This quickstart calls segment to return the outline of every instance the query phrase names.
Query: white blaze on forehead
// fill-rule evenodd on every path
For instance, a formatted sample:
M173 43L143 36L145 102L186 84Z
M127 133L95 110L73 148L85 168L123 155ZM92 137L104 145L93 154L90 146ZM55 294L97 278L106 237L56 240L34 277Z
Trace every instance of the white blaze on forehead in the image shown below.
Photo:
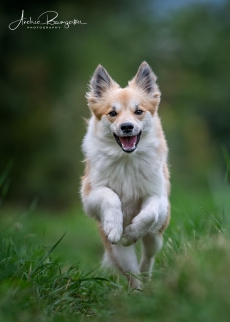
M132 110L139 102L137 90L131 89L133 88L129 88L125 87L127 88L118 88L108 93L107 99L110 101L112 106L115 106L120 110L124 108L130 108L131 106Z
M115 101L115 102L111 104L111 107L118 112L129 109L130 110L134 111L138 108L139 102L140 101L136 100L130 99L131 100L127 100L127 102L123 103L119 101Z
M134 99L130 100L129 105L130 108L134 111L138 108L139 102L138 100L132 100Z

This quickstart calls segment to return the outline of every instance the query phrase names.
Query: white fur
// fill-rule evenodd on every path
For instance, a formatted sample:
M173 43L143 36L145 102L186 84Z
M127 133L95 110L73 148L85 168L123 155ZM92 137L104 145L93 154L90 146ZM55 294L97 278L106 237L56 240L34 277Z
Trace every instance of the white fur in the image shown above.
M167 159L167 151L159 153L159 149L162 144L162 139L159 135L159 121L157 112L153 115L147 111L142 121L132 119L137 132L142 131L141 139L136 150L129 154L122 150L113 137L113 133L119 130L119 124L111 123L105 114L99 121L93 114L90 120L87 132L83 142L83 151L90 166L87 179L90 184L90 192L86 195L84 191L84 181L83 179L82 198L85 212L99 221L106 236L111 245L110 253L106 253L104 257L104 263L111 261L125 274L129 272L137 275L141 272L147 272L150 276L155 254L162 248L162 235L158 232L166 221L169 205L167 187L168 183L163 172L163 168ZM139 269L133 245L140 238L143 243L143 254ZM131 276L130 281L132 287L140 287L140 281ZM131 114L127 113L124 121L128 121ZM122 106L117 103L118 108L122 110Z

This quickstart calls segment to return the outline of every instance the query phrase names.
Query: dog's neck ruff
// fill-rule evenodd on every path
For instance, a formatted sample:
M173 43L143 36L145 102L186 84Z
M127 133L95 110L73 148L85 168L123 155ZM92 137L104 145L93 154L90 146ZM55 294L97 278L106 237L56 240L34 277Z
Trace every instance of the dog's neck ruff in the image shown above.
M113 137L109 137L99 138L97 136L93 136L92 133L87 133L83 145L83 149L87 160L99 169L100 168L103 172L107 169L109 171L111 166L119 165L120 163L132 168L133 166L135 169L152 166L156 163L156 166L166 158L166 156L159 155L158 149L159 151L160 141L156 136L154 140L152 135L143 136L136 150L131 153L124 152L116 142Z

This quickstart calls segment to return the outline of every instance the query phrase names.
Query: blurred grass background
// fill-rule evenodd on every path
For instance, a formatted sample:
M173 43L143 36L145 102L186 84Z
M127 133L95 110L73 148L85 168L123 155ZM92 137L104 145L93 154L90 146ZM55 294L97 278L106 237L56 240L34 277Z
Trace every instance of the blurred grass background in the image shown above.
M230 114L229 104L230 62L230 3L226 0L128 1L44 1L24 3L23 8L19 2L2 0L0 4L0 71L0 252L0 321L70 321L90 317L98 320L145 321L207 321L229 321L229 222L230 200L229 188ZM99 285L92 277L92 284L83 285L84 274L99 266L103 251L95 222L83 215L79 195L79 183L83 170L81 144L85 131L84 119L90 116L84 97L88 82L98 64L102 64L122 87L134 76L143 59L150 64L157 76L162 95L159 112L170 150L169 161L172 178L172 220L165 234L165 246L157 258L150 289L141 296L131 296L123 279L116 275L102 275L113 282ZM40 14L48 10L59 12L58 20L71 20L75 18L87 23L54 30L35 30L20 26L14 31L9 30L8 25L21 17L23 9L27 18L37 19ZM32 279L31 272L67 229L66 235L48 259L40 267ZM74 273L66 274L71 265L78 267ZM72 288L68 293L69 279ZM12 312L12 302L16 308Z
M228 1L143 1L119 0L110 2L85 0L87 1L40 1L35 4L29 2L23 6L15 1L1 1L0 8L1 27L0 38L1 42L0 113L0 168L2 173L9 162L14 162L9 176L10 188L5 201L17 205L28 205L34 198L38 198L38 206L58 208L79 206L79 178L83 171L81 145L85 130L84 118L90 115L84 97L89 79L99 63L103 65L121 86L126 86L128 80L134 76L141 62L145 60L150 64L158 77L158 82L163 95L159 111L170 149L169 162L171 166L172 180L182 186L194 185L195 189L206 187L210 176L224 169L222 145L229 151L230 147L230 111L229 107L230 95L229 87L230 77L229 71L230 59L229 21L230 10ZM67 20L78 19L88 24L71 26L68 30L63 27L57 30L35 30L20 26L14 31L9 30L8 25L21 17L22 8L26 17L36 20L41 13L50 10L58 12L58 20Z

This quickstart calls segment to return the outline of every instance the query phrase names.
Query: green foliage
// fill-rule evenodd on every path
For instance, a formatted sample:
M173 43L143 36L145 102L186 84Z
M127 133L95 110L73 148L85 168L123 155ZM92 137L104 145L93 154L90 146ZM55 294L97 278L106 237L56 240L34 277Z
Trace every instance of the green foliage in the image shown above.
M39 246L34 245L21 225L18 223L1 232L0 241L0 320L9 321L30 321L33 319L41 321L52 321L59 316L63 318L67 315L77 318L79 316L92 315L94 311L94 307L100 307L100 305L109 289L116 288L116 284L112 283L102 275L97 275L93 272L83 272L76 266L65 267L51 257L53 251L64 236L51 248L48 252Z
M129 290L126 280L116 273L110 275L98 268L102 255L102 244L96 231L96 222L77 211L60 214L44 213L32 208L26 213L10 208L2 208L0 244L0 320L9 321L84 321L89 319L95 321L176 321L216 321L221 315L221 321L228 321L230 312L230 299L229 292L230 284L229 275L230 255L229 251L230 243L229 237L230 227L229 213L230 209L229 185L211 185L211 190L174 188L171 196L172 210L172 217L170 225L164 235L164 248L157 256L152 281L146 284L142 292L136 293ZM139 243L136 251L141 252ZM67 232L63 234L68 226Z
M177 179L184 180L191 183L198 179L202 185L208 173L213 171L220 154L219 144L224 144L228 151L230 147L229 104L229 77L228 67L230 63L229 49L229 3L209 3L183 6L167 15L159 15L152 1L118 1L106 2L90 1L53 1L52 3L40 1L35 7L32 3L24 7L25 14L35 18L45 10L57 10L61 19L79 18L88 24L59 30L28 30L21 27L14 31L8 30L8 24L20 17L22 9L19 4L12 5L7 0L0 3L0 15L3 27L0 35L1 45L1 70L0 125L1 129L0 142L0 169L4 169L9 160L14 159L14 165L10 173L11 189L7 197L9 201L21 203L38 197L40 205L46 205L58 207L78 202L78 182L83 169L80 147L85 130L85 125L82 117L90 117L84 96L89 79L97 65L101 63L121 86L126 86L127 82L135 73L142 60L147 60L159 77L158 81L162 92L162 103L159 111L170 149L170 163ZM193 175L188 177L188 168Z

